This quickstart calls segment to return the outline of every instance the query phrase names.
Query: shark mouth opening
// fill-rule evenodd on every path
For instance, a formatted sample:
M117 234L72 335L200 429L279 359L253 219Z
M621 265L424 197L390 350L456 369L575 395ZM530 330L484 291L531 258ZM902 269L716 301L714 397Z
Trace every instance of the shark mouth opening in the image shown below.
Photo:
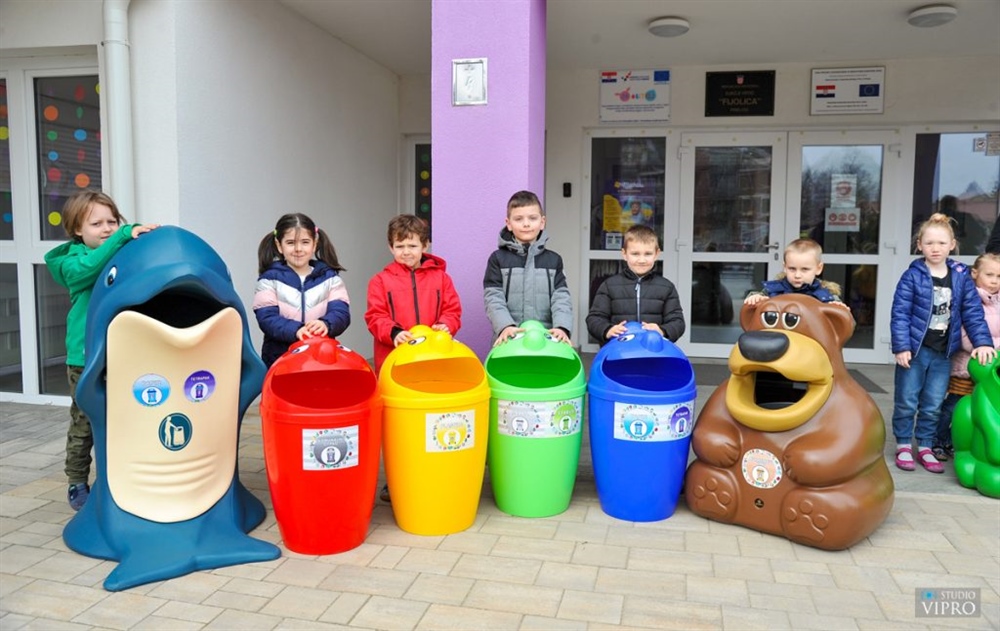
M754 373L754 403L759 407L767 409L782 409L793 405L802 399L805 395L809 386L808 382L793 381L776 372L759 372Z
M214 299L200 292L187 289L169 289L154 296L144 303L133 306L131 310L176 328L187 328L198 324L208 319L226 307Z

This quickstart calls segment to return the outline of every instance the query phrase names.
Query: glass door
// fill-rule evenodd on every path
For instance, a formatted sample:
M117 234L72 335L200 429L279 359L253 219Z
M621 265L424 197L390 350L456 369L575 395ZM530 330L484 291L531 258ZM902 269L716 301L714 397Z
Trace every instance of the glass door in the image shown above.
M901 209L901 203L895 196L895 187L883 185L900 177L900 136L898 131L867 131L863 132L795 132L789 136L788 221L797 236L812 238L823 247L823 279L837 283L843 301L850 307L856 323L854 335L845 346L844 357L847 362L885 363L889 356L889 317L894 288L893 257L907 248L904 240L886 237L890 232L882 209Z
M680 218L677 245L679 262L677 283L688 324L688 332L679 342L689 356L727 358L742 331L739 322L739 310L747 293L760 287L763 280L775 276L781 269L781 252L788 233L785 209L786 133L762 132L758 133L694 133L681 135Z
M596 351L600 342L589 336L585 324L585 318L598 288L604 280L622 270L625 264L621 254L623 234L631 225L640 224L648 226L660 237L662 249L668 249L663 243L665 224L669 222L665 209L667 133L657 134L640 129L628 129L623 132L618 130L601 130L601 136L587 134L588 145L584 155L585 183L590 189L584 194L589 201L588 215L584 219L582 252L584 252L583 271L586 284L577 303L579 333L574 336L586 351ZM663 274L663 253L653 270ZM673 224L668 231L673 232Z

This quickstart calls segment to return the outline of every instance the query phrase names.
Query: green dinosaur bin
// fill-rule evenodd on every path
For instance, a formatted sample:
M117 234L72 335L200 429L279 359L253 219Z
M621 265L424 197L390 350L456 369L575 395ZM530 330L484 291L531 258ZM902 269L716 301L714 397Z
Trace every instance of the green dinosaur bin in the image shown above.
M491 351L484 362L491 393L488 450L489 471L496 504L505 513L522 517L544 517L562 513L568 508L574 487L581 446L586 378L581 358L570 345L554 340L538 321L526 321L520 325L525 331Z

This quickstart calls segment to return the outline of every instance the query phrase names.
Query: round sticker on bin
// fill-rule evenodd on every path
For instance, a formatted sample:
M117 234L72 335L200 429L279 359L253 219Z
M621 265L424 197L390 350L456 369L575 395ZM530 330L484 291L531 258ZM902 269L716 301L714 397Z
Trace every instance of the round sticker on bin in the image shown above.
M359 462L358 440L359 432L358 425L328 429L302 429L303 449L303 455L302 460L303 470L324 470L343 469L358 466Z
M615 421L613 435L614 439L644 442L661 442L685 439L690 435L692 427L693 401L679 404L653 405L631 404L618 402L614 403L614 415Z
M188 445L191 441L193 430L192 424L189 418L183 414L179 413L173 413L164 418L159 425L158 432L159 439L162 445L167 449L171 451L179 451Z
M169 382L163 376L150 373L137 378L133 384L132 390L134 398L142 405L148 407L154 407L160 405L168 398L170 390Z
M197 403L208 399L214 392L216 385L216 380L213 374L203 370L192 373L185 381L184 388L185 396L189 401Z
M775 487L782 479L782 467L777 457L769 451L761 449L750 449L743 456L741 467L743 475L747 483L757 488L766 489Z
M441 452L462 450L473 448L475 444L474 428L475 416L475 409L461 411L426 415L426 433L425 448L427 452Z

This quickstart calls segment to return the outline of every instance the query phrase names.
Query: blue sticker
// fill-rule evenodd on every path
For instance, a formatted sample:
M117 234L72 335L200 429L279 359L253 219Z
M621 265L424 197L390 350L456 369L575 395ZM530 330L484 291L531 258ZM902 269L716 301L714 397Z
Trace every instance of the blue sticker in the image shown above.
M142 405L148 407L154 407L160 405L169 398L170 388L169 382L162 375L152 374L146 374L136 379L132 388L135 399Z
M169 415L162 420L158 431L159 439L162 445L169 450L174 451L178 451L182 449L190 443L193 429L192 424L189 418L183 414L179 413L174 413Z
M207 400L213 393L215 389L216 383L214 375L207 371L198 371L191 374L186 380L184 386L185 397L190 401L196 403Z

